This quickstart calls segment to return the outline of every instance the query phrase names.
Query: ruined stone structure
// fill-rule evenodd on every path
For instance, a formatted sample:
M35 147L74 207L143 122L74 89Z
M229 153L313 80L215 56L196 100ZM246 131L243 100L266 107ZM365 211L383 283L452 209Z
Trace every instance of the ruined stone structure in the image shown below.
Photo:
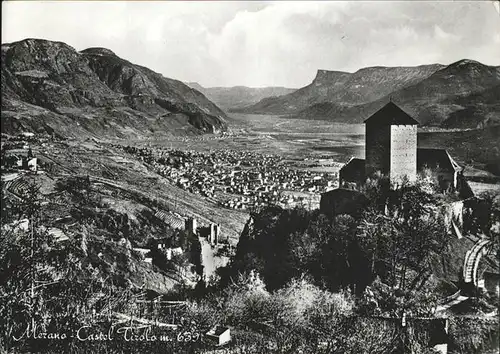
M213 245L217 245L219 242L220 229L220 225L219 224L211 223L210 226L209 242Z
M212 245L216 245L220 243L221 239L220 240L221 230L220 224L212 223L211 222L209 226L203 226L198 228L198 236L206 238L208 242Z
M185 223L185 230L189 233L196 235L198 230L197 229L197 221L195 218L191 217L187 219Z

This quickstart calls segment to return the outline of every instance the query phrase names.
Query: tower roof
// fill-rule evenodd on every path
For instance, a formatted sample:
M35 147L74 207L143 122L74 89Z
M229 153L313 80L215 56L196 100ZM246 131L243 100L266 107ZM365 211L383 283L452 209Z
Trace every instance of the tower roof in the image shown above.
M391 101L384 106L363 122L366 123L365 124L369 122L384 126L389 125L417 125L420 123L405 112L399 107Z

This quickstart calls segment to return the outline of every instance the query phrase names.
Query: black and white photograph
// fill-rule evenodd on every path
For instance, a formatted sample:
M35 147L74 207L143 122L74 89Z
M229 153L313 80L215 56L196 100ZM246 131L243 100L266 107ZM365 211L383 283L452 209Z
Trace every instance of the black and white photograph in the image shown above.
M500 248L500 1L384 1L9 1L2 1L1 30L1 117L0 354L149 354L499 354Z

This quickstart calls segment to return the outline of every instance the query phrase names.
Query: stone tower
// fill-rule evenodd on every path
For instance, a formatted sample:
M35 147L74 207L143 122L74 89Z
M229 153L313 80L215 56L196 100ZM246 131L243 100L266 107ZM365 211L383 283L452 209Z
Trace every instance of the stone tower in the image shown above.
M367 178L379 172L390 178L391 183L400 183L405 177L412 181L416 180L417 166L417 128L418 122L391 101L375 113L365 121L365 173Z
M186 220L185 225L185 230L189 233L194 234L192 235L197 235L197 221L195 218L191 217L190 217Z

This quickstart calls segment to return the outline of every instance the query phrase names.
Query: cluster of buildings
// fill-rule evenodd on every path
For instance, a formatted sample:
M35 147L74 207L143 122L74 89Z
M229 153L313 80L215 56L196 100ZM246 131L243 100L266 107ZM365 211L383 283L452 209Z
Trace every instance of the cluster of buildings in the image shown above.
M243 210L270 204L278 204L284 207L292 207L307 200L303 193L318 194L332 189L336 186L337 174L333 173L312 172L306 169L292 168L284 164L281 156L244 151L219 150L206 153L191 151L168 150L144 148L124 147L126 152L134 154L147 163L153 166L155 171L182 189L216 200L224 207Z
M38 168L38 160L34 155L31 149L28 145L24 145L22 149L16 150L11 150L8 155L7 154L2 162L2 167L5 172L18 172L22 171L29 172L37 172Z
M223 242L223 240L221 237L221 228L220 224L211 223L207 226L198 226L197 219L191 217L186 220L185 226L185 230L190 234L195 235L206 238L209 243L213 246L217 245Z
M211 222L207 225L199 226L197 219L193 217L186 218L182 218L183 222L182 226L178 225L174 228L185 230L187 234L206 238L210 245L214 246L228 242L227 241L227 237L225 240L222 236L220 224ZM148 251L147 252L161 249L165 251L168 260L171 260L174 256L182 254L184 251L182 248L172 244L171 238L160 238L152 240L152 242L149 249L143 249ZM168 221L162 218L162 220L168 223ZM174 225L169 224L173 227Z

